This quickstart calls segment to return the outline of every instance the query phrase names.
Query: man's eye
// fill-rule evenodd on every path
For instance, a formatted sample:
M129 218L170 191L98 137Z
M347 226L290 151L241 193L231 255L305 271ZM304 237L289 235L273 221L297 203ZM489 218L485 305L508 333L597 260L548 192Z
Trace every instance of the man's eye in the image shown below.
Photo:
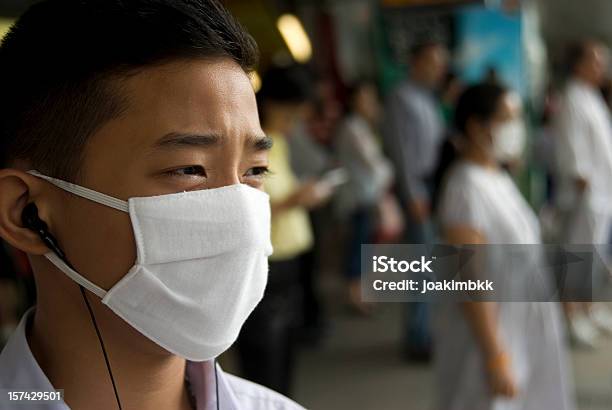
M262 177L270 173L268 167L255 167L250 169L249 169L245 175L245 176L250 177Z
M206 177L206 172L202 166L186 166L188 167L183 167L167 171L167 174L173 176L201 176Z

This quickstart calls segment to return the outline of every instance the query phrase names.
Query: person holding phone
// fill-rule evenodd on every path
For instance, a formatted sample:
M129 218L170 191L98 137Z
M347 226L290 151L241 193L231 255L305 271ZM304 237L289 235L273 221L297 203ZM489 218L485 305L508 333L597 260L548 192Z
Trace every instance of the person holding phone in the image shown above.
M292 168L287 138L303 114L310 97L308 77L302 66L293 65L285 67L273 67L264 74L261 88L257 95L260 117L263 130L273 142L269 158L270 175L265 181L264 188L270 197L272 215L271 220L271 240L275 251L270 257L269 281L264 298L246 323L238 339L237 348L243 370L248 378L285 394L290 393L295 362L298 328L303 317L301 283L302 269L312 266L304 261L313 245L313 236L308 211L327 201L333 189L332 185L317 179L299 182Z

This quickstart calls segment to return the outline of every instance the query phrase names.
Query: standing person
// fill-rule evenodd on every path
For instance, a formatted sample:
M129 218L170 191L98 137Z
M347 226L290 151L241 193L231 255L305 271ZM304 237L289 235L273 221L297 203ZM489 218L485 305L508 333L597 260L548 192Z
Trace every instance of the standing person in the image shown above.
M0 103L0 236L12 246L27 253L33 270L37 289L37 305L25 314L0 356L0 409L92 410L299 409L303 408L272 390L222 372L215 359L233 343L246 319L264 295L270 253L270 199L262 190L271 142L261 130L255 96L248 76L257 60L256 44L225 9L215 0L44 0L36 3L16 21L0 46L0 87L5 98ZM62 388L65 397L47 402L10 401L6 391L54 392Z
M545 189L544 202L539 212L540 222L542 229L543 240L547 243L559 243L563 240L562 235L563 223L559 219L559 213L555 203L556 194L557 172L557 162L554 154L556 150L557 138L557 130L553 121L557 117L558 101L558 95L554 89L548 86L544 97L542 113L540 119L540 124L536 132L533 144L533 161L544 174L545 178Z
M445 410L490 410L507 409L536 410L543 409L570 410L575 408L568 370L568 364L559 304L552 302L443 302L437 305L433 327L435 350L435 366L439 391L439 408ZM514 290L528 287L534 273L543 262L537 245L541 244L538 219L500 163L508 158L507 146L516 146L503 139L522 139L513 123L521 116L516 98L499 85L485 83L468 88L460 97L455 115L455 123L459 135L455 143L457 159L451 161L444 180L437 210L441 230L446 243L459 245L472 244L518 244L535 245L534 258L525 258L520 270L509 262L510 251L490 246L480 274L498 284L496 289L499 300ZM548 289L552 284L552 277L540 282ZM519 155L521 150L515 149L514 155Z
M336 210L340 218L348 221L349 229L346 258L346 275L349 287L349 303L359 312L368 314L369 308L361 299L361 288L360 284L361 272L361 245L369 242L375 231L375 211L388 193L392 180L393 174L390 162L383 156L376 133L380 118L380 105L375 85L366 81L355 83L349 90L349 111L339 127L336 142L339 163L347 172L349 176L348 182L339 188L336 198Z
M562 94L556 122L557 142L558 177L556 205L565 216L564 242L575 244L588 244L603 245L608 243L612 222L612 139L610 115L599 88L603 83L609 60L607 48L599 42L587 40L578 43L569 50L568 57L569 80ZM600 330L612 334L612 313L602 304L572 303L567 305L570 334L573 341L579 346L594 347ZM598 281L602 272L593 270L594 280Z
M363 81L355 84L350 88L348 93L349 105L348 113L340 125L336 139L338 160L350 177L347 183L338 189L336 209L341 218L348 220L349 229L346 265L346 274L349 284L349 302L359 312L368 314L369 308L361 301L361 245L371 241L375 228L375 220L377 207L388 193L393 177L391 163L383 156L376 133L380 119L380 107L376 86L369 82Z
M246 322L238 339L237 346L244 374L247 378L286 394L290 392L296 351L296 333L302 317L302 309L300 281L305 264L302 259L308 256L313 244L313 238L307 210L322 204L329 196L330 190L316 180L299 183L292 169L287 138L302 115L309 96L308 84L299 67L291 66L284 68L272 68L263 76L262 87L257 96L262 129L274 141L269 157L270 177L266 179L264 188L269 195L272 209L271 238L274 251L270 257L268 285L263 299Z
M325 308L321 295L319 283L321 268L321 258L324 253L325 236L329 231L329 209L323 206L310 210L309 217L312 228L313 245L310 251L301 258L302 316L299 333L299 338L302 343L311 346L317 345L323 338L327 325ZM319 110L323 109L323 81L310 71L308 77L309 89L313 90L311 100L305 106L305 111L288 137L291 169L300 181L305 181L319 177L332 167L333 158L327 147L320 142L326 138L316 138L313 134L313 125L321 121L319 118L325 115Z
M408 80L400 84L387 98L385 106L385 149L394 165L396 175L398 195L406 214L406 243L427 244L433 241L431 221L431 196L433 189L433 178L438 162L438 155L445 131L443 119L435 95L447 71L448 52L442 44L434 42L417 44L411 51L409 65L410 71ZM412 303L407 306L405 354L410 359L427 359L430 353L427 311L426 303Z

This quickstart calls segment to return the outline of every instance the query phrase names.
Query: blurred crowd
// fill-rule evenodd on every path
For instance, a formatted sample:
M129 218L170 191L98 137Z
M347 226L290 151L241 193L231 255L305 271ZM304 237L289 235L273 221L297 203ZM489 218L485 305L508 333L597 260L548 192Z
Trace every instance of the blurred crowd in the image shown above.
M478 84L466 84L449 69L449 52L443 44L434 41L415 44L407 57L409 70L404 81L382 97L374 80L366 78L341 86L301 65L270 68L264 75L257 97L262 128L274 141L269 160L271 172L264 186L271 198L273 247L266 295L246 323L235 346L243 376L289 396L300 345L319 345L329 330L329 318L321 291L321 272L334 270L344 278L346 304L355 314L367 317L377 306L361 301L360 245L368 243L536 244L547 243L609 244L611 239L612 189L612 126L610 112L612 80L607 78L608 49L599 42L584 39L568 49L565 82L550 87L543 111L534 125L527 119L520 94L501 83L492 69ZM612 314L604 305L589 303L465 303L435 307L424 303L405 303L401 349L404 361L433 362L439 382L436 396L442 409L484 409L501 400L511 400L518 409L575 409L567 352L569 346L596 349L599 339L612 332ZM11 332L23 311L36 300L26 256L4 244L0 245L0 347ZM540 210L532 208L515 182L529 162L546 172L546 201Z

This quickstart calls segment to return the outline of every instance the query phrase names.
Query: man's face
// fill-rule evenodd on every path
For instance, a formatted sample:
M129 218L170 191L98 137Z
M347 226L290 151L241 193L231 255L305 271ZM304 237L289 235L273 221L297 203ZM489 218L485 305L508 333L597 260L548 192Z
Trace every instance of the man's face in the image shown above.
M278 133L279 136L287 137L291 135L295 129L296 125L301 121L305 120L308 116L310 107L308 102L297 103L295 102L272 102L272 101L265 104L266 114L266 123L264 127L268 126L271 129L266 129L267 132L274 133Z
M254 93L247 76L239 66L229 59L183 61L148 69L125 80L120 89L127 97L127 110L119 117L107 123L90 138L85 147L78 183L103 193L126 200L131 197L152 196L243 183L262 188L262 170L266 168L268 142L260 127ZM45 212L52 232L77 271L107 291L126 274L135 261L135 244L128 214L86 200L46 184L43 194L49 198ZM56 280L68 280L58 270Z
M372 85L365 85L358 93L355 97L356 98L355 105L356 110L365 118L372 123L377 123L380 117L381 109L376 88Z
M417 57L414 65L414 69L418 70L418 75L426 85L434 89L440 85L446 74L448 67L448 52L444 47L436 45L427 48Z
M605 46L597 44L591 44L588 48L585 54L582 64L583 73L592 84L599 87L604 82L607 68L609 61L608 51Z

